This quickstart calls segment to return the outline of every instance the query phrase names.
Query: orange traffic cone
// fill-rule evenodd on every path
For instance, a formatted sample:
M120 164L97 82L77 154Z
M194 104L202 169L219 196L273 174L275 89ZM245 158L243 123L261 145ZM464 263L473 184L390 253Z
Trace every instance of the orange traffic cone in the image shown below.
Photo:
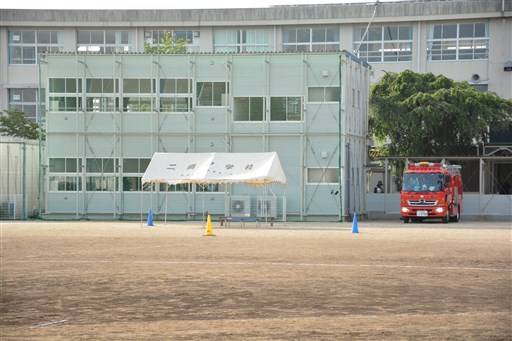
M202 236L216 236L213 234L212 227L211 218L209 214L207 217L207 224L205 234Z

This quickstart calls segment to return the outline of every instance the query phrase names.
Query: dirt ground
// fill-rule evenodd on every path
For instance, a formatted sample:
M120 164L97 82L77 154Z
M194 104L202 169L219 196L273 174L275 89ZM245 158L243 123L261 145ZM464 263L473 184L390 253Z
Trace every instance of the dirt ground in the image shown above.
M359 221L357 234L352 232L352 223L275 223L273 227L235 224L221 228L217 222L212 223L213 236L202 236L206 232L202 222L157 222L149 228L145 222L5 222L1 223L1 263L0 340L345 340L512 340L512 228L510 222L476 222L403 224L399 221Z

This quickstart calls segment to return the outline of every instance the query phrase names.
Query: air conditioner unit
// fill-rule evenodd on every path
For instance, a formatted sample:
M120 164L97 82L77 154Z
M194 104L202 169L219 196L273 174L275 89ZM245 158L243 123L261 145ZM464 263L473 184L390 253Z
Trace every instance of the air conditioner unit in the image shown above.
M230 202L230 206L231 216L234 217L239 217L250 216L251 212L251 200L250 196L231 196Z
M272 217L276 218L277 216L277 198L275 197L267 197L265 198L261 196L260 195L257 199L257 215L261 217Z

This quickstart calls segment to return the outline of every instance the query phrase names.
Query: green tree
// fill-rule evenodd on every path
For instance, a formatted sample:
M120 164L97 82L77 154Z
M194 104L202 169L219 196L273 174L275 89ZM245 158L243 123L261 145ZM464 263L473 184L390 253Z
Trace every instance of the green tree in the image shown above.
M182 53L186 52L186 46L185 46L188 42L188 40L181 39L176 39L176 36L165 30L164 35L158 44L155 40L152 45L147 42L144 42L144 49L146 53L169 54L178 53Z
M28 139L35 140L39 139L40 129L39 125L35 123L28 118L25 113L17 110L6 110L4 115L0 115L0 134L10 136L24 138Z
M442 75L435 76L431 73L421 74L407 70L400 73L386 73L380 81L372 86L370 93L370 133L381 146L381 156L453 156L474 155L474 146L489 140L489 127L496 131L512 129L512 100L506 100L490 92L480 92L474 89L466 82L456 82ZM388 139L389 144L383 143Z

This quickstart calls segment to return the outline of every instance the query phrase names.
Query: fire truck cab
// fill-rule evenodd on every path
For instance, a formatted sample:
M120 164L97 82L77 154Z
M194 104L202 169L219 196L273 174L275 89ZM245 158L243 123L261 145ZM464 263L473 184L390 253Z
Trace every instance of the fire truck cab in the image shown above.
M461 166L457 165L447 165L442 163L422 162L417 163L409 163L408 168L404 171L401 194L401 219L404 223L417 222L427 219L440 219L445 223L459 221L462 208L463 188L461 174Z

